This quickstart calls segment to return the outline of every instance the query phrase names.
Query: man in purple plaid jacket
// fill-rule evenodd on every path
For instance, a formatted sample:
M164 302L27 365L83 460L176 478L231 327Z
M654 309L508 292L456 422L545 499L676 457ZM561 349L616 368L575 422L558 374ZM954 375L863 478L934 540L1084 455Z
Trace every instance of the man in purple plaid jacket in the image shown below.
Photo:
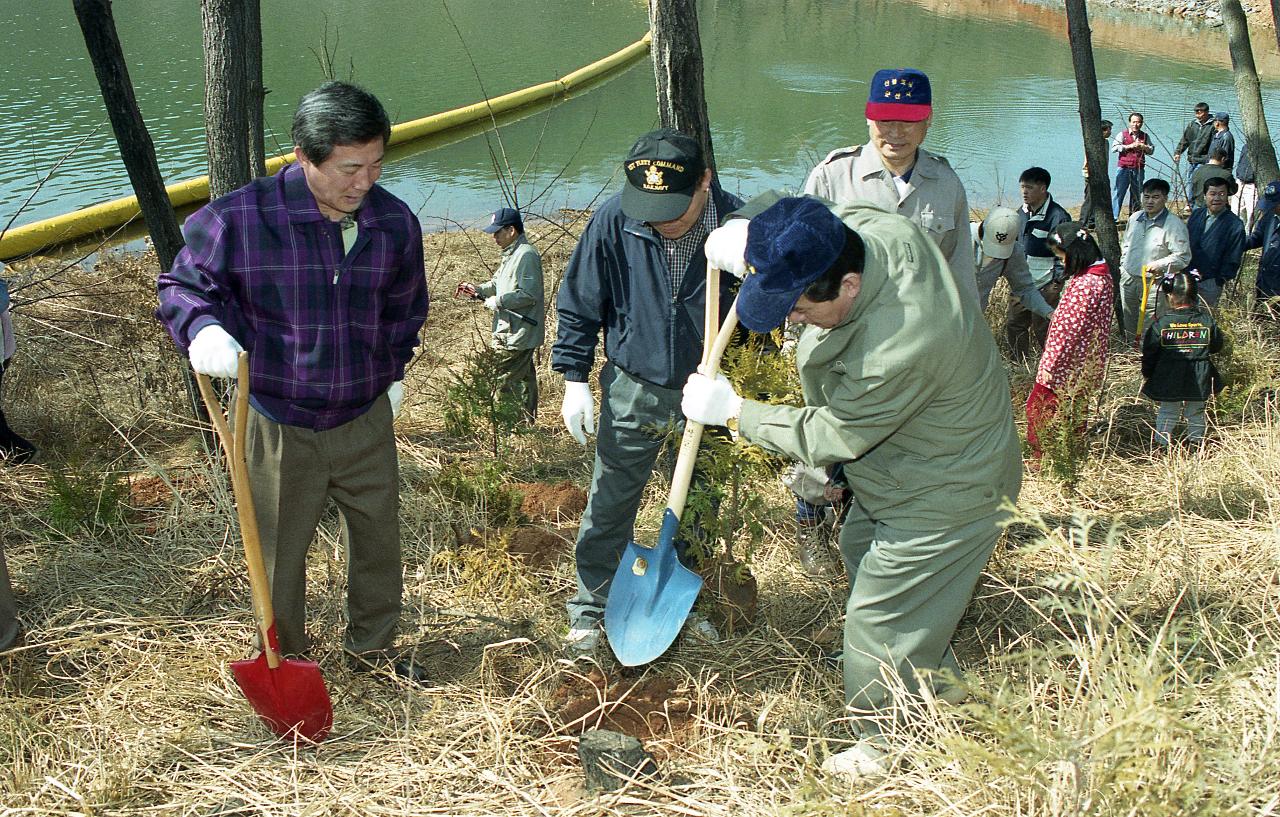
M160 275L158 316L198 373L232 378L242 346L250 353L250 418L244 430L248 464L282 651L292 655L308 650L305 622L306 555L327 502L332 497L342 514L348 561L347 628L343 644L357 669L384 668L418 683L427 681L421 668L390 653L401 609L398 467L392 424L403 393L401 382L428 311L421 228L411 208L377 185L391 122L380 102L364 89L332 81L303 97L291 127L298 162L216 200L191 216L183 226L187 244L168 273Z

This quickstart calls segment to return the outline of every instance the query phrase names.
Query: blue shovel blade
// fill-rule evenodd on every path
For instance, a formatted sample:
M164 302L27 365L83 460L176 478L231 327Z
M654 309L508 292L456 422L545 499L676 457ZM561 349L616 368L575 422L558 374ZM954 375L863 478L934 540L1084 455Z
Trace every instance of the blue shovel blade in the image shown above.
M636 666L654 661L668 649L679 633L702 587L702 578L679 562L674 542L680 519L667 508L656 546L651 549L630 541L623 555L609 591L604 620L608 641L619 662L625 666Z

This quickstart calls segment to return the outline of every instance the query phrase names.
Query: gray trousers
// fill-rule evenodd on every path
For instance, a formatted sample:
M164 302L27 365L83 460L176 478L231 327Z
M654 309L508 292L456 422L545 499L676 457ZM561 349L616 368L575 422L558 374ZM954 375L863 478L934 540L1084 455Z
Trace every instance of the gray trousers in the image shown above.
M1197 442L1203 440L1206 428L1205 401L1160 401L1157 413L1155 439L1160 446L1170 446L1171 436L1180 419L1185 415L1187 426L1186 433L1188 441Z
M949 643L1000 534L999 524L1007 514L996 511L978 520L943 531L907 531L870 519L855 498L839 534L839 545L851 584L844 631L844 680L846 701L858 732L867 737L876 734L885 721L899 716L897 695L917 696L923 682L941 693L946 681L936 682L926 677L940 669L960 673Z
M682 389L667 389L635 379L608 362L601 371L602 399L593 474L586 508L581 521L575 550L577 594L566 603L570 625L602 617L611 582L627 543L634 537L634 524L646 485L667 438L666 432L684 420L680 408ZM699 483L701 477L695 470L694 481Z
M20 631L20 626L17 616L16 604L12 591L5 555L3 542L0 540L0 653L13 646Z
M1145 316L1142 323L1143 331L1157 319L1157 305L1161 299L1159 283L1162 272L1148 273L1148 290L1146 302L1142 304L1142 294L1143 284L1141 276L1131 276L1126 272L1122 272L1120 280L1120 295L1123 319L1124 336L1128 339L1135 339L1138 322L1138 315L1145 310Z
M496 353L497 359L497 369L502 378L501 392L515 397L521 402L526 420L532 425L536 420L539 395L535 364L535 349L497 349Z
M344 647L353 654L377 652L391 646L401 612L402 577L399 526L398 466L389 400L382 396L365 414L339 427L319 432L274 422L251 409L246 431L246 455L281 649L288 655L307 651L305 588L307 554L328 499L332 498L342 513L348 564L347 621Z

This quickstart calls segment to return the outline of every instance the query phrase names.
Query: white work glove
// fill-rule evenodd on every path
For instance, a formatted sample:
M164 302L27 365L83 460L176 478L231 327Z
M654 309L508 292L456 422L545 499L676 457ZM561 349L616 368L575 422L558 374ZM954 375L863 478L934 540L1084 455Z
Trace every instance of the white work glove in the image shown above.
M404 387L402 381L397 380L390 385L387 391L387 395L390 403L393 419L393 421L398 418L404 394Z
M749 220L744 218L732 218L724 225L712 231L706 240L704 251L709 264L740 279L745 277L747 270L745 258Z
M584 445L586 444L586 434L595 434L594 405L589 383L566 381L564 398L561 412L566 428L576 441Z
M492 311L499 309L499 299L497 295L491 296L484 299L483 303L484 307Z
M233 378L237 375L239 354L243 351L243 347L219 325L211 324L201 329L192 340L189 346L189 358L192 369L198 373L212 377Z
M715 380L695 371L684 386L681 407L686 418L704 425L723 426L731 419L739 416L743 401L723 374L717 374Z

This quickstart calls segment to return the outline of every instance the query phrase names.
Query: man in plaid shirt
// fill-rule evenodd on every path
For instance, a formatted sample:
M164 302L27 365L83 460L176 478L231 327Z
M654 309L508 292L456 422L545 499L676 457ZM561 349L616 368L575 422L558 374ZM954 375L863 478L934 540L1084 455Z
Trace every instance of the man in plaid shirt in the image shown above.
M187 243L168 273L160 275L158 316L197 372L219 377L234 377L239 351L249 350L251 417L245 429L248 465L282 650L288 655L307 651L305 596L306 555L329 497L341 509L348 546L348 625L343 645L361 670L380 665L418 683L427 680L419 667L389 655L401 609L398 467L392 424L403 394L402 379L428 311L421 228L411 208L376 184L390 131L390 121L380 102L362 88L331 81L303 97L291 127L298 162L220 198L189 217L183 229Z

